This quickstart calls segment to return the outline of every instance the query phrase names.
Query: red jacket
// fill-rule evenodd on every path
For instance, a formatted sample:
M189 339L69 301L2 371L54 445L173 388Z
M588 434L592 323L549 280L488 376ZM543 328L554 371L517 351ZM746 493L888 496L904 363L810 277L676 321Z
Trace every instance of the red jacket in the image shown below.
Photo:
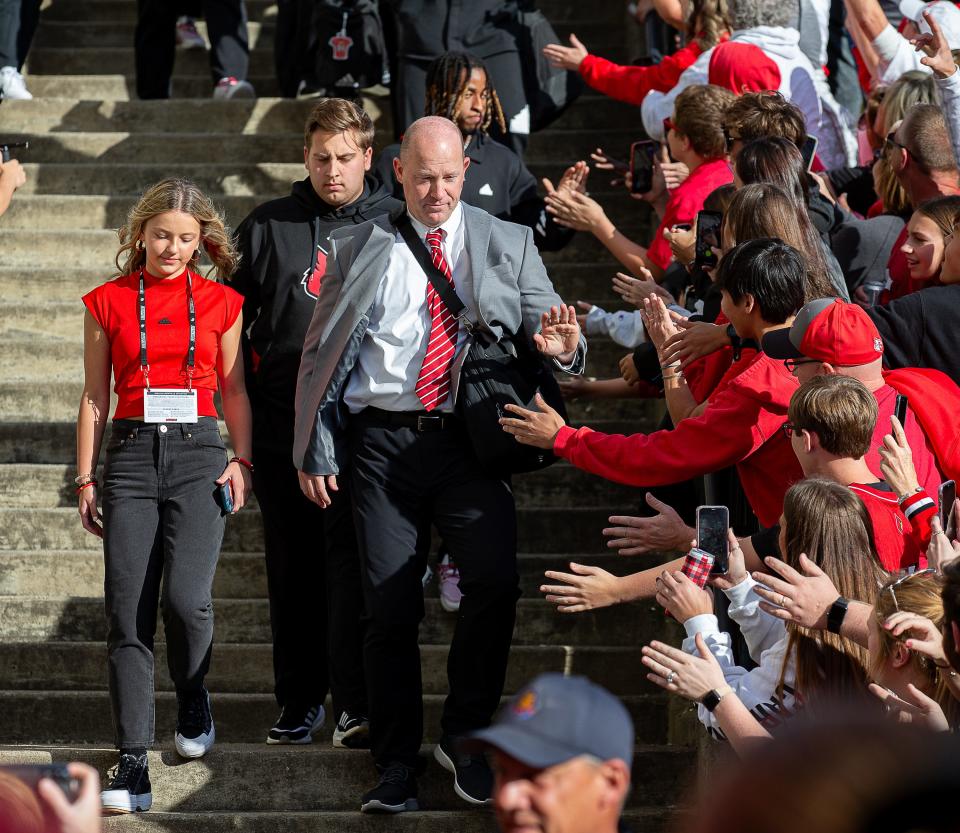
M674 53L663 58L658 64L650 66L629 66L619 65L595 55L588 54L580 64L579 71L586 83L596 90L614 99L639 106L649 91L667 92L674 87L683 71L692 65L703 52L699 44L695 39Z
M654 486L674 483L736 465L748 501L763 526L771 526L779 520L786 490L803 475L789 441L781 430L786 418L790 397L797 387L797 380L778 362L759 352L740 372L710 398L710 403L700 416L683 419L675 429L628 436L602 434L585 427L576 430L568 426L561 428L554 442L555 453L583 469L618 482L640 486Z
M871 518L875 545L881 565L889 572L895 572L913 566L926 567L925 546L930 542L929 520L936 511L935 503L925 507L915 517L912 524L898 505L897 497L891 491L879 489L873 484L850 484L848 488L860 497Z

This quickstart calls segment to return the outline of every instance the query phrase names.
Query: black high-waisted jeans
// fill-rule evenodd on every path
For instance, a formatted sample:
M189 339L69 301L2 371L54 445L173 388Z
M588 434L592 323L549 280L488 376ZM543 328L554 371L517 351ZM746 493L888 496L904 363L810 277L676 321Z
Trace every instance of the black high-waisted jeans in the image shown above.
M215 417L201 417L196 424L147 424L132 420L114 420L108 443L102 488L109 685L118 747L150 746L154 740L154 640L159 599L163 615L169 672L179 694L200 690L209 665L213 634L212 585L226 521L215 498L216 484L226 465L226 454Z

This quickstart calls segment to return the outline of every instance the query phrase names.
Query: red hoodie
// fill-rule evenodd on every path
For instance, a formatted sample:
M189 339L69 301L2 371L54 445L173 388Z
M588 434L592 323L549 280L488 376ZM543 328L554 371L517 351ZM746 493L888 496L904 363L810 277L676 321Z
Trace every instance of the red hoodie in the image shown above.
M925 551L930 539L929 521L936 512L936 504L923 493L924 504L909 520L899 505L896 497L885 483L871 484L850 484L848 488L862 500L871 518L876 549L881 564L889 573L915 566L926 567Z
M790 397L797 387L797 381L780 363L759 352L722 390L718 389L701 415L682 420L675 429L628 436L603 434L586 427L577 429L566 426L560 429L554 443L554 452L581 468L614 481L639 486L670 485L736 464L745 494L761 524L770 527L780 518L786 489L804 476L789 441L781 429L786 420Z
M658 64L650 66L629 66L619 65L595 55L588 54L580 64L579 71L586 82L594 89L614 99L639 106L649 91L667 92L675 86L681 74L694 63L703 51L695 39L674 53L663 58Z

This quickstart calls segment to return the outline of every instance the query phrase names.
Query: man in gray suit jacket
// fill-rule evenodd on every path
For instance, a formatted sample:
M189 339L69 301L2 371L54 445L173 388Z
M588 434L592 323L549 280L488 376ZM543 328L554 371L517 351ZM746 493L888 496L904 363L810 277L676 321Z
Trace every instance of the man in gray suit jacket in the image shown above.
M464 426L454 411L459 368L469 337L465 327L448 313L395 226L400 217L389 215L334 232L317 306L306 336L298 380L294 456L304 494L321 506L326 506L348 459L353 494L368 623L364 652L369 696L371 747L381 780L361 801L362 811L397 812L418 808L416 777L423 725L418 628L424 612L421 580L431 525L436 526L460 568L463 597L448 660L449 692L442 715L442 736L434 757L453 774L456 793L472 804L489 804L493 778L483 756L459 754L456 738L489 725L502 693L519 589L516 556L516 512L509 481L480 469ZM586 348L573 309L563 304L550 283L528 228L502 221L459 201L467 165L458 128L445 118L428 117L415 122L406 132L394 172L403 186L410 223L465 305L469 321L499 339L524 332L538 351L567 373L582 373Z

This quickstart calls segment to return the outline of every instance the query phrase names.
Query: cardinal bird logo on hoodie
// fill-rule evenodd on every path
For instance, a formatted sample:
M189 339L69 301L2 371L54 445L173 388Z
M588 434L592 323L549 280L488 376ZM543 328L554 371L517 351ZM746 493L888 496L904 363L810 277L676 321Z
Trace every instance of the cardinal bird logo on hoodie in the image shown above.
M318 245L317 252L316 262L312 270L309 268L305 270L301 282L305 292L309 297L315 300L318 299L322 278L325 272L326 265L327 251L323 247Z

